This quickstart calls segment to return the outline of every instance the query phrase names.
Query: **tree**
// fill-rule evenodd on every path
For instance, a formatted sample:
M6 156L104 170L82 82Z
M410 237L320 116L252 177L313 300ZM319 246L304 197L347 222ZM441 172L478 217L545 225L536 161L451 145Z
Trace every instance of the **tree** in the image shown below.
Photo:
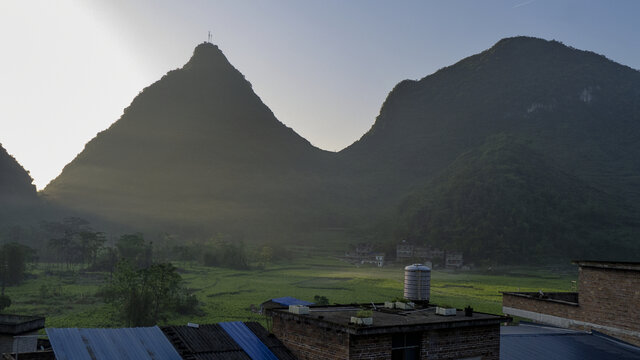
M24 278L24 274L26 269L26 263L33 255L34 251L28 246L13 242L4 244L0 248L0 270L1 294L3 296L6 285L16 285L21 283Z
M243 242L237 243L233 243L229 241L220 239L214 242L211 247L211 251L205 253L203 259L206 266L216 266L240 269L244 269L248 267L248 262Z
M269 246L263 246L261 249L259 256L260 262L262 263L262 267L267 265L272 261L273 255L273 250L274 249Z
M55 255L56 259L59 263L66 263L67 267L79 263L94 265L97 259L98 252L102 247L106 240L103 233L92 230L88 221L75 217L69 217L60 222L44 222L41 226L50 238L48 245Z
M315 294L314 299L315 305L329 305L329 301L327 297L326 296L316 295Z
M4 311L3 310L11 305L11 300L9 297L9 296L2 294L4 295L0 295L0 311Z
M125 234L120 237L116 244L120 257L128 261L138 268L145 268L150 266L152 262L152 243L145 243L144 236L140 233L133 234Z
M187 290L182 285L182 278L171 263L158 263L144 269L137 270L126 260L118 263L111 280L104 292L106 301L114 305L121 319L129 326L147 326L156 324L160 320L165 320L167 315L172 312L188 313L194 310L198 300L192 295L188 294Z

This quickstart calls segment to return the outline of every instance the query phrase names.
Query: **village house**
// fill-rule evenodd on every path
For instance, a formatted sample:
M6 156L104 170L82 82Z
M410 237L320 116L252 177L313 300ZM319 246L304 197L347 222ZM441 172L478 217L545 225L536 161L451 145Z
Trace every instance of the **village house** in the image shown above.
M379 252L374 252L375 247L374 244L368 243L360 243L356 245L355 251L347 252L346 257L351 263L358 264L372 264L382 268L385 264L385 253Z
M468 359L498 360L500 351L500 323L510 320L502 316L457 310L450 316L436 315L436 306L425 304L416 304L413 309L387 309L384 304L339 305L329 306L313 306L302 309L293 307L289 308L272 309L267 312L272 319L271 331L297 358L310 360L351 359ZM351 322L364 309L371 311L371 325L359 325Z
M458 251L448 251L427 246L422 246L410 244L404 240L396 246L396 258L400 261L409 261L418 260L424 263L437 264L442 264L449 269L457 269L462 268L464 264L463 259L463 253Z

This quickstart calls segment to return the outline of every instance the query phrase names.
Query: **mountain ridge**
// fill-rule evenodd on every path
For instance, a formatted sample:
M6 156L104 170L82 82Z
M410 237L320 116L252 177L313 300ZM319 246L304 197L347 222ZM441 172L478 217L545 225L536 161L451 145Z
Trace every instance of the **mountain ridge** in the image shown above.
M549 154L553 153L563 165L573 166L578 158L583 158L593 151L592 143L605 149L598 154L603 157L599 162L605 167L618 164L616 156L606 155L615 151L611 139L632 144L640 132L640 72L607 59L601 55L567 47L558 42L526 37L502 39L488 50L466 58L417 81L405 80L396 85L385 101L370 131L338 154L348 162L361 164L363 170L387 167L411 175L402 186L410 187L441 170L464 150L481 144L488 135L504 132L537 139L532 146ZM622 172L626 168L640 169L640 163L630 158L614 170ZM613 126L604 123L612 109L622 114ZM521 56L521 47L528 48L533 55ZM584 177L593 169L576 169ZM434 154L425 162L419 154ZM569 142L579 142L578 147L562 145ZM640 147L634 146L634 153L640 154ZM629 158L622 151L617 156ZM399 159L388 154L402 154ZM608 141L600 140L606 134Z
M251 85L214 44L200 44L182 69L173 70L142 91L114 124L91 140L82 151L43 192L71 210L96 214L111 222L129 223L142 230L183 231L197 228L199 234L240 231L265 239L297 238L292 233L303 233L322 228L346 229L346 236L397 242L394 232L419 233L419 228L395 230L390 221L413 216L402 210L403 199L427 193L420 191L453 165L462 155L481 146L500 133L528 144L525 153L537 153L554 166L524 164L521 169L552 169L556 184L548 185L552 194L568 191L570 183L588 194L594 189L605 195L595 197L604 208L621 209L609 199L624 199L633 204L640 194L640 73L594 53L570 48L556 41L520 37L501 40L489 49L418 80L403 80L392 89L369 132L338 153L321 150L280 122L252 89ZM543 202L530 202L537 208L558 206L551 197ZM601 242L609 244L614 234L598 231L608 237ZM509 196L497 201L513 207ZM535 170L531 175L541 179L543 170ZM581 222L574 217L569 220L575 225Z
M193 55L183 68L170 71L158 81L143 90L125 110L121 118L90 141L82 152L44 190L45 194L66 206L80 210L113 207L114 211L100 211L110 220L119 217L117 208L124 206L155 214L148 221L168 221L173 216L170 211L161 211L157 205L165 202L181 209L180 221L193 222L186 214L203 221L207 213L223 214L223 218L232 223L235 213L269 212L262 204L277 194L287 193L291 197L292 187L283 185L284 181L302 182L325 167L330 153L316 148L290 128L281 123L253 91L250 84L239 71L229 63L217 46L205 42L197 46ZM120 198L121 204L105 195L110 191ZM296 212L294 204L288 211Z

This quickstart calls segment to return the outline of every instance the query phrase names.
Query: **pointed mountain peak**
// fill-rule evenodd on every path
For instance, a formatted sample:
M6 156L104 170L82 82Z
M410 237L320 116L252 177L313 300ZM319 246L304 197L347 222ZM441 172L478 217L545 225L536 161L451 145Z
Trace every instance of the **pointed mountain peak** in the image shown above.
M185 64L184 69L199 69L228 67L232 67L223 53L218 46L208 42L205 42L200 44L195 48L192 56L189 61Z
M547 40L540 38L524 36L517 36L515 37L503 38L496 43L491 49L510 49L524 47L541 47L564 46L561 42L554 40Z

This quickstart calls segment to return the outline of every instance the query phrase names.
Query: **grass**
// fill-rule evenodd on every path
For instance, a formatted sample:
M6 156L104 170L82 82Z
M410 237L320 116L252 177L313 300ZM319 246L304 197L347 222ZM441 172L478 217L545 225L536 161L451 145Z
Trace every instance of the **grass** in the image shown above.
M404 271L400 266L382 268L372 267L355 267L330 256L301 257L290 262L270 265L260 270L237 270L207 267L195 264L176 263L187 286L193 290L201 303L202 316L174 316L163 323L184 324L188 322L207 323L226 321L264 321L261 316L250 311L252 305L259 308L261 303L271 298L290 296L310 301L317 295L326 296L331 303L354 303L383 302L402 295ZM47 327L92 327L121 326L114 315L114 310L96 294L105 283L108 273L85 273L76 271L60 272L44 271L45 265L40 265L30 270L29 278L20 286L7 288L7 293L14 303L4 312L12 313L45 315ZM499 314L501 310L501 291L571 291L575 274L561 274L529 268L505 269L499 274L470 271L460 272L432 271L431 302L448 304L460 308L470 305L477 311Z

